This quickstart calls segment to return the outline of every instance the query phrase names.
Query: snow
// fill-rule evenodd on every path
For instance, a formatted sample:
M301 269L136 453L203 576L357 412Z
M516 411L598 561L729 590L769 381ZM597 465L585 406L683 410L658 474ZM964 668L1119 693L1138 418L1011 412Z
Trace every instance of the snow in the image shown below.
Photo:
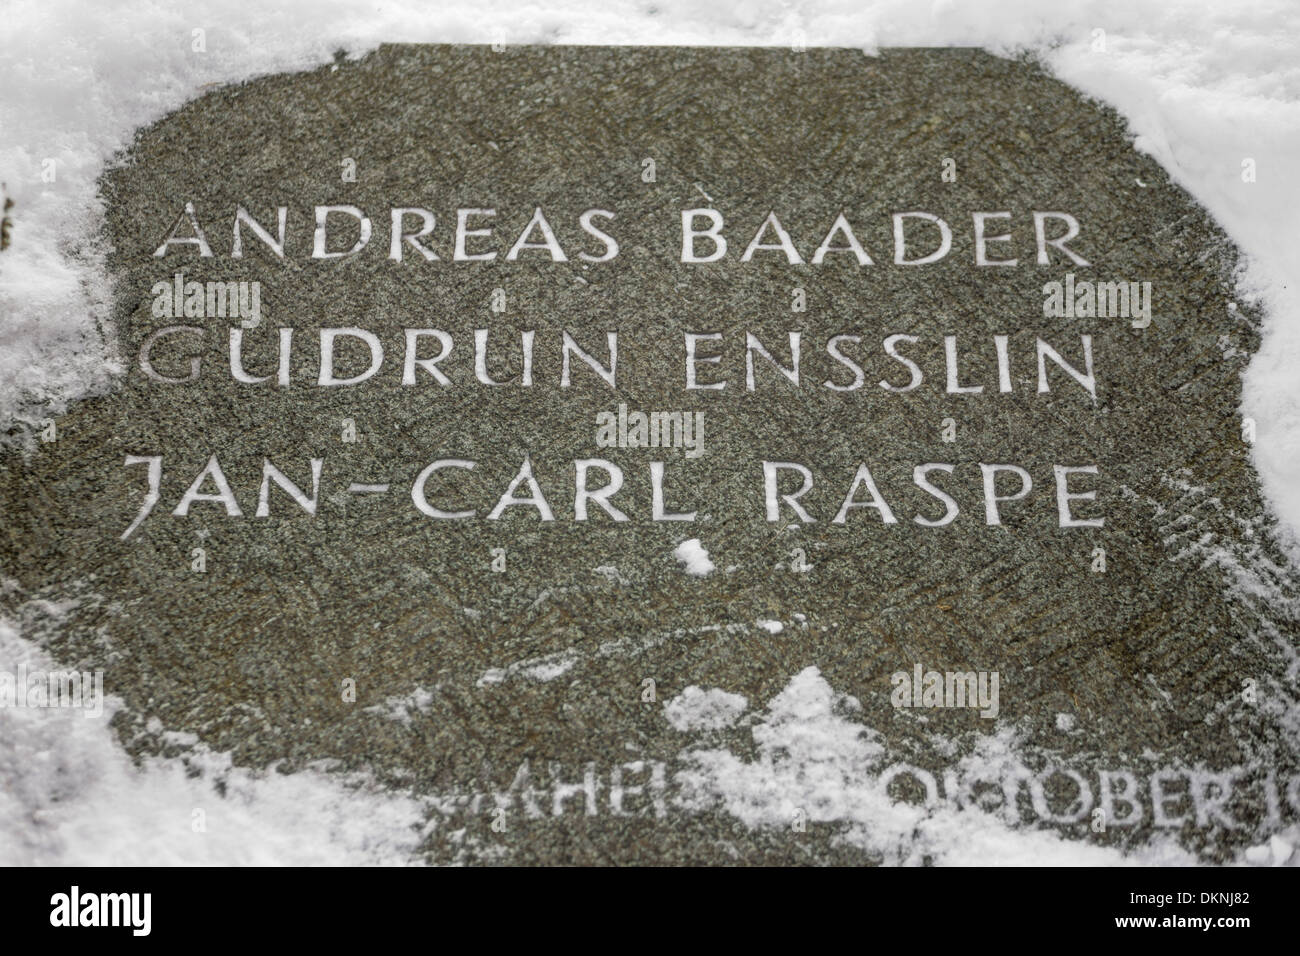
M763 827L792 831L797 821L840 825L841 839L890 864L1066 865L1115 865L1139 862L1117 850L1063 839L1052 831L1012 827L1005 820L978 807L924 806L893 799L888 793L883 739L877 732L853 719L861 704L852 697L835 692L814 666L795 675L751 728L756 753L750 758L726 748L699 748L684 755L692 766L678 774L679 804L692 812L721 808L752 828ZM963 762L981 774L1021 770L1010 735L982 736L974 753ZM1168 841L1154 843L1143 855L1140 862L1165 865L1192 864L1195 858ZM699 713L703 691L692 687L666 706Z
M77 710L54 708L0 708L0 865L295 865L403 863L414 859L424 815L421 804L408 796L384 791L364 776L329 773L322 767L294 774L256 773L233 766L229 756L194 745L179 759L148 758L138 769L116 740L108 723L122 704L110 696L103 717L88 720ZM7 670L25 664L32 670L54 670L57 666L6 622L0 620L0 661ZM187 735L171 734L166 742L182 746L193 741Z
M1244 854L1245 860L1252 865L1261 866L1280 866L1287 865L1295 852L1294 844L1286 839L1279 835L1272 835L1267 843L1247 849Z
M389 696L380 704L365 708L365 712L376 714L407 725L411 725L412 713L427 714L435 699L435 690L418 687L406 696Z
M1256 420L1255 464L1295 559L1300 550L1300 314L1300 181L1292 169L1300 148L1300 6L1288 0L1233 3L1115 0L1081 3L1002 0L975 6L948 0L750 0L729 4L658 1L490 0L431 8L417 0L355 4L341 0L292 0L275 4L209 0L168 7L143 0L104 4L74 0L9 0L0 41L0 180L14 202L12 247L0 254L0 429L57 414L69 401L110 388L121 367L105 338L111 289L97 232L103 219L95 181L134 132L215 84L326 63L340 47L357 56L382 41L857 46L979 45L1001 53L1032 51L1060 78L1117 109L1132 127L1138 148L1150 153L1215 216L1246 254L1239 296L1264 308L1263 344L1245 373L1243 414ZM417 801L323 770L254 775L197 746L182 758L133 765L103 721L63 711L1 711L0 723L0 863L244 862L291 863L408 860L422 812ZM1133 857L940 809L921 819L916 808L891 803L872 780L880 741L844 716L854 708L811 669L796 676L752 729L761 759L749 763L724 750L694 749L694 801L723 805L748 825L786 825L795 806L817 819L849 821L857 844L898 861L1115 862ZM0 622L0 667L54 667L12 624ZM735 711L734 694L698 690L671 712L687 723L706 701L721 714ZM676 549L688 573L709 573L714 567L697 538ZM1291 857L1297 833L1251 852L1263 863ZM1004 738L987 737L968 761L1008 760ZM1180 851L1153 845L1142 862L1182 862ZM568 669L562 657L526 674L551 680ZM190 809L206 809L207 833L192 833ZM1254 159L1258 180L1242 182L1242 161ZM195 51L196 30L203 30L204 52Z
M732 726L748 707L748 701L743 695L729 693L716 688L707 690L693 685L665 704L665 715L669 723L680 732L718 730Z
M685 572L692 576L705 576L715 570L715 566L698 538L691 538L678 545L674 552L675 557L683 566Z
M481 688L500 683L517 676L537 681L545 682L556 679L571 670L578 662L580 658L575 650L570 649L557 653L517 662L503 668L490 668L481 675L475 685Z

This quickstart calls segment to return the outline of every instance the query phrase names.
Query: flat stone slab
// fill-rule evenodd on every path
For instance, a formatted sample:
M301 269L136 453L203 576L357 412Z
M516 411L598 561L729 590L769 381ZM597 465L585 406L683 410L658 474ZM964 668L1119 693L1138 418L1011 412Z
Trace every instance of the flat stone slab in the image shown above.
M0 462L6 603L65 664L104 670L106 689L126 701L117 729L136 752L168 751L180 730L248 765L292 769L325 759L429 798L424 857L471 862L922 862L944 856L927 827L955 813L1110 848L1168 837L1205 859L1226 859L1300 817L1294 716L1295 578L1273 546L1239 410L1240 375L1257 343L1257 315L1233 301L1234 250L1203 210L1133 146L1119 119L1028 64L965 50L600 49L389 46L358 60L213 91L147 129L102 181L116 290L111 330L125 371L113 393L76 404L33 449Z

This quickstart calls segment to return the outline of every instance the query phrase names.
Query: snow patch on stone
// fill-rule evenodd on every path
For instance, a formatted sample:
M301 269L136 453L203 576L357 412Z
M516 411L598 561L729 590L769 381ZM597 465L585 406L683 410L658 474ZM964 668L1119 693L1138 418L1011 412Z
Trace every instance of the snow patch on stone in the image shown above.
M691 538L678 545L674 553L677 560L682 564L685 571L688 575L703 577L715 570L715 566L706 550L702 545L699 538Z
M727 692L716 688L706 690L693 685L665 704L665 716L673 727L681 732L718 730L733 726L748 707L748 701L744 696Z

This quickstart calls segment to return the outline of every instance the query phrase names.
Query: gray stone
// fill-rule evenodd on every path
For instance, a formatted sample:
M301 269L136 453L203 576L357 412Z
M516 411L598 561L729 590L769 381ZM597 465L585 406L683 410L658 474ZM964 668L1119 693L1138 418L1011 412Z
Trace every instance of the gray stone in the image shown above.
M1235 252L1204 211L1132 144L1118 118L1027 64L969 51L623 49L388 47L356 61L214 91L145 130L103 183L116 289L112 331L127 371L114 393L81 402L57 422L59 440L0 462L0 562L14 580L9 609L37 627L45 598L79 599L45 641L61 661L105 669L108 690L127 701L118 731L141 754L164 746L142 728L150 716L252 766L298 767L327 758L445 801L422 851L431 860L538 862L851 862L891 858L841 844L833 819L801 833L744 826L721 807L688 813L671 800L684 749L705 739L752 759L756 745L745 721L704 739L673 728L662 705L692 685L744 695L756 713L808 666L862 707L852 718L880 734L890 758L942 773L994 727L1015 728L1032 767L1237 769L1229 829L1211 819L1171 828L1189 848L1219 860L1274 829L1264 792L1297 772L1285 663L1296 636L1296 581L1275 549L1238 411L1241 372L1257 344L1257 315L1232 301ZM180 272L194 281L260 281L263 321L243 334L250 373L274 372L276 327L294 328L291 385L234 383L227 363L229 319L155 318L153 285ZM891 706L891 674L925 670L999 672L1001 714L992 722L969 708L902 711ZM1124 318L1044 318L1044 284L1083 279L1150 281L1155 311L1145 329ZM597 413L628 409L703 411L705 451L596 447ZM355 326L377 334L386 351L380 372L356 387L319 387L318 328ZM176 386L147 379L136 358L149 333L169 324L203 326L199 381ZM772 210L807 262L842 210L874 264L843 253L793 266L779 250L739 256ZM923 209L952 225L952 251L933 265L895 266L891 214ZM312 259L314 206L356 205L374 221L369 246L342 260ZM613 460L627 479L614 500L631 520L574 520L574 461ZM804 501L816 522L765 518L763 460L805 463L816 480ZM628 817L608 812L612 770L635 759L664 762L669 787L662 816L640 795ZM426 373L402 386L403 328L444 329L454 340L442 388ZM730 249L723 262L681 263L681 210L719 209ZM389 258L389 210L409 206L434 211L433 260ZM1036 263L1033 211L1070 212L1081 226L1070 246L1092 264ZM264 457L308 490L311 458L325 461L316 516L273 487L270 518L254 518ZM980 463L1019 463L1035 488L986 525ZM430 496L478 512L470 521L438 521L414 508L410 486L428 463L449 457L478 464L431 480ZM495 209L492 262L453 261L456 209ZM685 390L684 333L723 333L721 360L700 375L728 381L725 391ZM536 330L532 388L475 381L474 329L490 329L492 375L518 377L521 330ZM1082 368L1081 334L1093 337L1097 399L1049 361L1050 392L1037 392L1036 338ZM171 513L214 453L245 514L235 519L211 501ZM606 332L618 332L617 389L575 361L571 387L560 388L562 332L603 361ZM491 791L505 791L526 760L545 807L541 819L512 802L505 834L492 831ZM556 518L520 506L484 520L527 455ZM1097 465L1070 487L1098 492L1073 510L1105 527L1059 527L1054 465ZM975 267L972 212L1008 211L1011 240L988 249L1016 267ZM786 362L791 331L803 338L799 386L757 358L755 391L745 390L746 332ZM860 462L868 464L897 524L864 507L832 523ZM276 206L289 207L283 259L244 227L244 257L229 254L237 205L274 233ZM1138 844L1155 833L1148 796L1142 823L1093 833L1089 816L1055 830L1099 845ZM925 528L912 519L944 510L911 481L914 466L952 463L932 476L961 506L952 525ZM153 256L187 201L193 203L214 255L180 245ZM535 249L502 261L540 206L569 260ZM854 334L866 384L851 393L823 386L853 378L825 349L834 335ZM148 470L125 456L163 456L161 502L128 539ZM925 379L913 392L889 392L875 383L909 378L881 341L902 332ZM666 462L668 509L699 511L695 522L651 521L650 461ZM589 763L600 791L593 817L577 793L553 816L554 781L580 782ZM946 393L944 335L958 336L962 382L983 384L982 394ZM590 208L617 213L595 224L618 239L618 257L595 264L603 245L578 225ZM192 337L158 345L158 372L184 376ZM716 569L689 576L673 551L698 536ZM1000 393L993 336L1007 335L1013 390ZM364 352L340 342L340 367L361 371ZM354 241L343 216L329 222L338 249ZM350 482L391 484L387 494L348 494ZM1245 680L1256 682L1260 704L1241 699Z

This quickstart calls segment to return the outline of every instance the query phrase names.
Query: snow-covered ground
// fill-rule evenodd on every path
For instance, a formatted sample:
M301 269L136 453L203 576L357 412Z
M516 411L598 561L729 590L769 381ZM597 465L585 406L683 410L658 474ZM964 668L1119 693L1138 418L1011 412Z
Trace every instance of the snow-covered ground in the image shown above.
M1247 255L1239 294L1260 301L1267 313L1262 346L1246 376L1243 413L1256 422L1255 462L1294 556L1300 554L1300 286L1300 175L1300 5L1294 1L1127 0L964 3L953 0L835 0L828 2L650 0L477 0L461 3L239 0L162 4L147 0L7 0L0 14L0 178L13 201L14 245L0 257L0 429L110 385L116 366L100 332L111 290L96 237L102 220L95 184L105 165L135 132L214 84L321 64L341 47L356 55L384 41L845 46L981 46L1000 53L1033 50L1059 78L1115 107L1129 121L1138 143L1209 209ZM223 771L235 799L217 800L206 777L189 778L177 762L132 766L103 722L54 711L0 711L0 862L283 861L407 859L421 815L418 803L320 773L285 776ZM1043 835L991 829L975 842L966 821L930 835L935 859L962 860L965 847L985 861L1031 859ZM225 821L202 840L160 835L155 810L191 802ZM12 625L0 623L0 668L40 654ZM744 774L719 754L701 785L744 785ZM1117 852L1062 843L1064 859L1120 861ZM811 679L794 679L789 692L829 693ZM1255 182L1242 181L1246 159L1254 160ZM195 30L203 30L205 53L193 50Z
M113 700L102 716L92 718L79 709L0 707L0 865L317 865L359 863L404 863L411 858L418 842L422 807L415 799L379 790L369 779L334 775L322 768L294 774L254 773L232 766L228 755L209 752L189 735L151 728L185 756L177 759L152 758L138 768L117 741L108 723L117 704ZM58 667L7 623L0 622L0 668L14 674L24 665L30 672L54 670Z

